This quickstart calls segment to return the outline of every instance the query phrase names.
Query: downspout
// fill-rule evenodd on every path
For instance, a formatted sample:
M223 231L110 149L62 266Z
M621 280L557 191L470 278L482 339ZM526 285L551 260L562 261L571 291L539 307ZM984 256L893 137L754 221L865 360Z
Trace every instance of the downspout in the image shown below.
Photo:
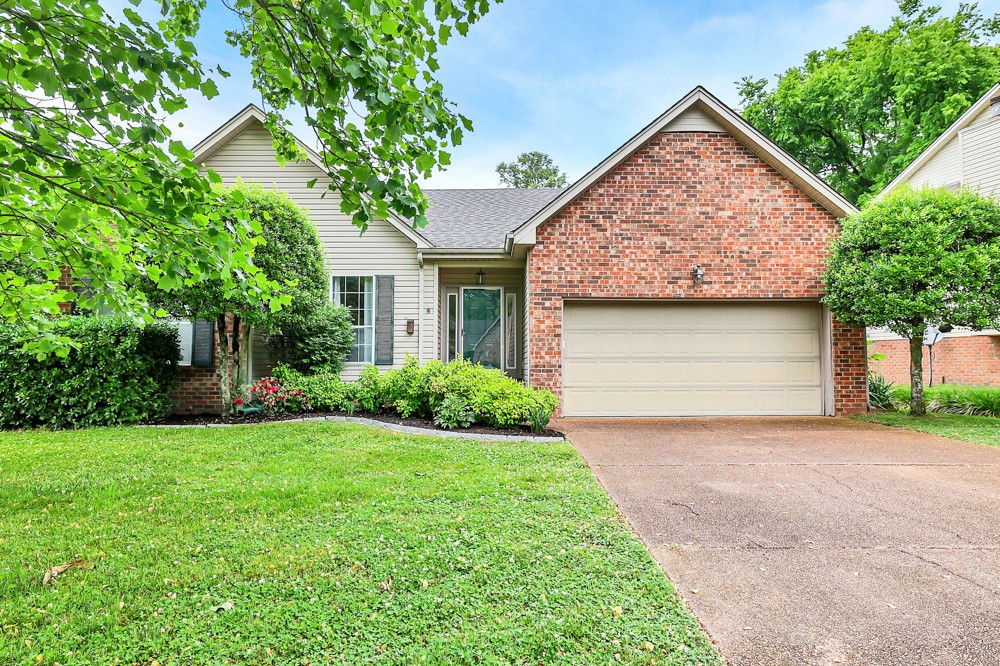
M424 312L425 308L424 301L424 260L422 252L418 251L417 256L419 272L418 277L418 327L417 331L418 339L418 360L421 364L424 363Z

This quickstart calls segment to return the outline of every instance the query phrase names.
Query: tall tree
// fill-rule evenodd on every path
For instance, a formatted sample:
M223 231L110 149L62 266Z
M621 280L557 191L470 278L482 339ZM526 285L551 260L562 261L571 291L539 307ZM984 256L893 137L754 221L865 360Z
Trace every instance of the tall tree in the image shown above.
M249 224L257 231L252 235L255 245L251 257L254 263L278 282L281 293L288 297L289 306L275 310L237 290L228 288L224 279L212 278L169 292L157 289L151 281L145 281L145 288L152 302L171 314L193 320L214 321L218 343L216 347L224 414L232 407L233 384L246 381L248 342L251 327L272 331L287 323L305 320L326 302L327 286L321 243L314 225L287 195L253 186L240 186L219 192L219 217L224 220L234 220L236 216L247 215Z
M0 181L0 317L22 321L41 336L32 343L41 354L66 342L50 324L61 302L77 299L90 308L107 304L138 317L153 317L143 292L128 287L145 275L167 292L211 277L259 302L282 306L276 283L252 264L249 240L253 230L243 219L218 217L209 180L202 177L190 151L172 138L166 121L196 93L212 98L218 91L193 46L206 0L167 0L141 14L129 6L113 15L97 0L0 0L0 169L6 177ZM300 151L287 131L289 110L304 109L335 191L340 193L344 210L362 230L373 217L385 217L391 210L422 225L427 202L415 182L449 160L449 150L472 125L449 104L436 77L436 51L456 32L463 34L488 10L489 0L367 0L230 0L225 6L240 18L241 28L220 35L251 60L253 82L262 97L281 160L296 159ZM86 296L58 284L65 266L75 280L93 282Z
M922 361L924 332L928 325L966 326L978 330L1000 326L1000 239L1000 203L969 191L903 188L873 202L844 221L842 234L834 241L828 267L824 302L839 320L858 327L886 327L910 341L911 415L925 414Z
M521 153L514 162L510 163L501 162L496 168L501 185L518 188L561 188L567 185L566 173L561 172L549 155L536 151Z
M1000 78L1000 47L992 41L1000 32L1000 17L985 18L975 5L962 4L953 16L942 16L940 7L924 6L920 0L899 1L899 13L885 31L865 27L849 37L842 47L810 52L803 65L789 69L772 86L768 79L743 78L739 85L744 117L856 203L880 191Z

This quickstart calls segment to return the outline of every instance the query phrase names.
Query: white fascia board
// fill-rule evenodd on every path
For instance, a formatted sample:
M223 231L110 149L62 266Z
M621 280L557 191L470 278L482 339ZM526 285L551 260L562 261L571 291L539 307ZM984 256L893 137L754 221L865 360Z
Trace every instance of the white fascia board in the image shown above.
M990 100L1000 94L1000 83L998 83L973 105L933 142L891 182L875 197L876 201L903 183L907 182L913 174L933 158L936 154L965 128L990 105Z
M686 110L696 105L773 167L791 180L837 217L842 217L857 211L853 205L818 176L810 171L749 123L703 88L698 86L576 182L512 233L510 245L534 244L534 230L542 223L552 217L638 150Z
M215 153L241 133L253 122L265 123L266 114L254 104L250 104L210 134L193 148L196 163L202 164ZM421 249L434 247L433 245L402 218L390 211L386 221ZM293 138L306 155L307 161L317 167L323 174L327 174L327 168L319 154L293 134Z

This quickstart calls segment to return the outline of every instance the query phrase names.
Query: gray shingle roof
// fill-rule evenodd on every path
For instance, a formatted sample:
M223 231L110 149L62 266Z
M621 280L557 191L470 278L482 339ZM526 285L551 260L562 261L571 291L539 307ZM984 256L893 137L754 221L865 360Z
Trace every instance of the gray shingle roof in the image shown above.
M438 248L504 248L506 234L514 230L556 197L563 190L551 188L518 189L514 188L490 189L423 189L431 204L426 214L428 225L418 231Z

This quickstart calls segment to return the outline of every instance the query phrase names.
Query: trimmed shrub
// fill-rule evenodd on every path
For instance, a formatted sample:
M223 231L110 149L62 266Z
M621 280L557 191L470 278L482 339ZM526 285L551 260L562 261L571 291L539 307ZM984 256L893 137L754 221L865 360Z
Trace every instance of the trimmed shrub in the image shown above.
M382 387L385 402L398 410L400 404L413 415L424 416L436 415L444 401L451 397L458 397L472 409L476 421L502 428L513 428L531 420L531 414L537 410L551 416L557 404L557 398L549 392L532 389L509 377L500 370L488 369L464 360L457 360L445 364L438 361L432 361L422 366L413 359L408 358L404 368L388 373Z
M273 333L267 336L267 342L277 361L301 372L339 372L353 347L356 337L353 329L349 310L339 305L327 304L307 314L284 323Z
M925 398L927 402L927 411L936 412L1000 417L1000 387L987 387L952 385L941 385L932 387L925 387ZM910 398L910 386L893 387L893 400L900 406L909 404Z
M354 386L341 380L338 374L334 372L323 372L307 375L286 366L278 366L274 369L273 377L288 389L301 391L309 398L312 409L320 411L352 411L354 400Z
M368 364L363 370L358 379L354 384L354 397L358 407L367 412L375 414L381 413L389 400L385 390L385 382L377 367Z
M173 408L172 393L177 386L180 351L177 330L167 324L155 323L141 327L133 321L113 316L86 316L59 319L61 331L74 345L64 358L53 353L41 358L23 351L24 333L20 327L7 324L0 327L0 428L48 427L55 428L132 424L164 416Z

